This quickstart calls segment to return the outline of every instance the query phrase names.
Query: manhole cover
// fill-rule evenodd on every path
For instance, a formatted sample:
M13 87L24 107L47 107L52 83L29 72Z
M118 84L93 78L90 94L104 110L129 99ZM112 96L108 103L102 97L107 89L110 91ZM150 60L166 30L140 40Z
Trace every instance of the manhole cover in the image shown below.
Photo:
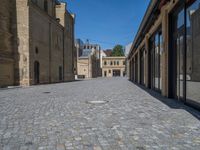
M87 103L92 104L104 104L109 102L107 101L87 101Z
M42 92L45 94L50 94L52 92Z

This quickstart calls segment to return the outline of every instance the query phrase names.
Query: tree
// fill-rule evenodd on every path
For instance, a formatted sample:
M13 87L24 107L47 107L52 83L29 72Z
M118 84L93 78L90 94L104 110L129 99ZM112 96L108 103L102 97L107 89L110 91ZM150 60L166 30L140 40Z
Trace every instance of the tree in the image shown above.
M112 56L116 57L117 56L124 56L123 46L121 45L117 45L113 48L112 55Z

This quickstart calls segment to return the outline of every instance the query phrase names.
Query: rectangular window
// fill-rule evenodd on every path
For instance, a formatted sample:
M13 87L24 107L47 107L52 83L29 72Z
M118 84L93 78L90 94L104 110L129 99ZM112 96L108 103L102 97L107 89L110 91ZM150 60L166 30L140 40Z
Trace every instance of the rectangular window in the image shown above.
M169 85L170 95L180 100L183 100L184 102L192 104L200 108L200 50L200 0L195 1L191 1L187 4L181 6L177 9L171 14L171 24L173 25L170 31L173 33L171 38L171 46L172 50L170 52L170 58L173 58L168 62L173 62L169 65L170 67L170 80Z
M150 56L151 54L150 58L151 66L150 64L151 76L151 88L157 90L157 91L161 91L162 89L162 76L161 78L162 70L161 60L162 50L162 33L160 28L151 38L150 41Z
M107 71L104 71L104 77L107 77Z
M200 0L196 0L192 5L187 8L186 13L186 59L186 84L186 98L188 101L192 101L196 102L200 104Z

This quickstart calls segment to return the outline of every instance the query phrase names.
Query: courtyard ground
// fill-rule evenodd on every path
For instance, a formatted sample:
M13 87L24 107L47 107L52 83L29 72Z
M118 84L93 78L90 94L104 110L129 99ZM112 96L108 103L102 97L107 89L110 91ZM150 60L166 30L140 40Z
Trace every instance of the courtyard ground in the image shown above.
M33 150L65 150L69 149L88 150L144 150L161 149L165 150L170 149L177 150L175 149L187 150L189 149L200 150L200 113L192 108L186 106L174 100L167 99L152 91L148 90L144 90L140 87L130 82L125 78L99 78L90 80L48 85L42 85L23 88L0 90L0 150L24 150L28 149ZM89 101L104 101L107 103L94 104Z

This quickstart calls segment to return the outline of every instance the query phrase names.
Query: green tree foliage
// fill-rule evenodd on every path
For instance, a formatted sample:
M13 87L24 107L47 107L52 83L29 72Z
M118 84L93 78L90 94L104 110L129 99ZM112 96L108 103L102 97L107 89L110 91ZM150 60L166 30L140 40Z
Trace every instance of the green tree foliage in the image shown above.
M121 45L117 45L113 48L112 55L113 56L115 57L120 56L124 56L123 46Z

